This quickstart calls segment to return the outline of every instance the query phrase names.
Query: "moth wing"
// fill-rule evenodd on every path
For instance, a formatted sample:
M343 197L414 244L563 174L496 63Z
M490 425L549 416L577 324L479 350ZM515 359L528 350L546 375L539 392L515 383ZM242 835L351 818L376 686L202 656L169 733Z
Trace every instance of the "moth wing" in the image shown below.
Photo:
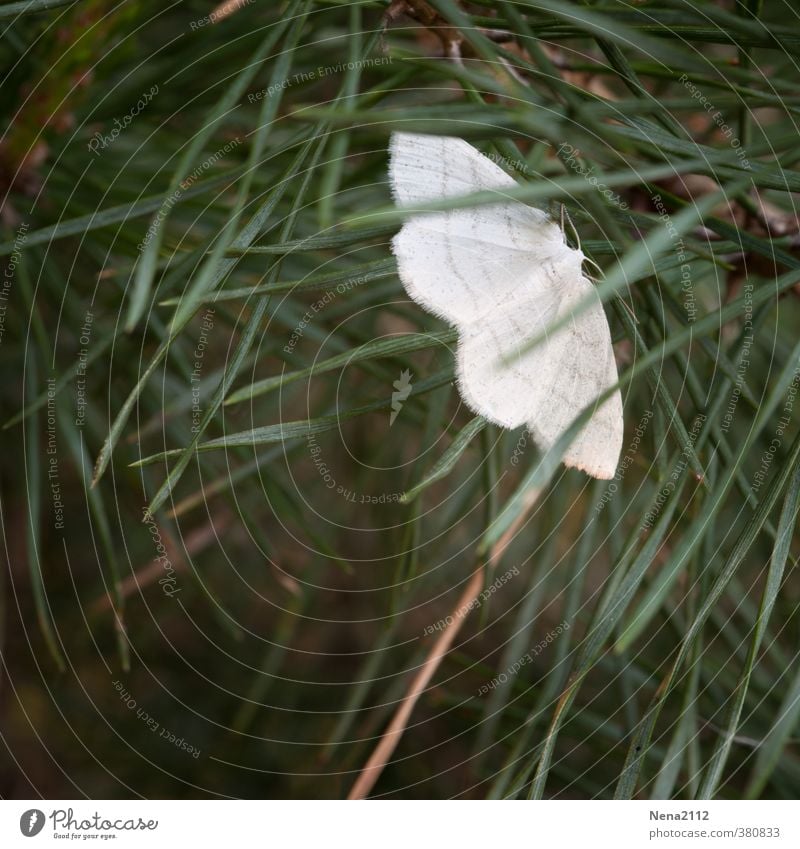
M576 304L594 292L592 284L582 276L575 277L567 293L562 290L558 275L549 274L537 287L539 298L514 303L493 312L461 334L457 358L459 383L462 396L471 409L495 423L511 428L527 424L537 446L546 453L586 406L596 404L590 420L581 428L564 455L563 462L599 478L612 478L616 470L623 439L622 401L618 390L602 403L598 403L599 396L618 381L609 327L599 300L582 313L573 315ZM534 348L526 350L529 341L565 315L571 316L569 321Z
M507 198L507 190L516 184L501 168L462 139L395 132L390 143L390 179L395 199L410 215L392 242L400 277L411 298L459 327L458 372L462 396L474 411L507 428L527 423L539 447L546 452L583 409L618 380L608 324L599 300L579 315L572 315L576 304L595 290L581 271L583 255L567 246L560 230L542 211ZM622 398L617 391L596 408L565 454L564 462L597 477L610 478L615 472L623 437ZM499 202L441 212L413 211L426 203L468 195L480 191L495 191ZM565 314L573 317L535 349L525 350L528 342Z
M517 186L517 182L494 162L464 140L447 136L431 136L399 132L392 135L390 142L389 178L394 198L398 205L412 212L421 205L485 191L497 192L499 202L452 212L484 212L479 216L459 217L460 233L466 237L475 236L486 243L515 249L539 251L544 241L562 246L564 240L561 230L543 211L507 197L508 190ZM435 227L448 213L420 213L435 216L429 225Z
M520 287L531 283L530 269L569 250L559 229L542 211L513 200L503 200L507 189L516 185L515 181L492 161L461 139L396 132L391 139L389 172L394 196L399 205L409 210L410 216L392 242L401 280L410 296L434 313L460 326L481 319L492 306L516 296ZM501 200L496 203L442 212L412 214L414 207L433 201L468 195L480 191L495 191Z

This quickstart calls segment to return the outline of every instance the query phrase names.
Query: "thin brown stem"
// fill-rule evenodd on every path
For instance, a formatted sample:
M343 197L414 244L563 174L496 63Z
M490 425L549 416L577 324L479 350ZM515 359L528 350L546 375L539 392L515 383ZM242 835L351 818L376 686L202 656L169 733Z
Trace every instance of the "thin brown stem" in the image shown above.
M484 585L485 565L480 565L473 574L463 592L446 626L437 639L399 706L390 724L360 774L349 795L349 799L363 799L369 794L399 742L418 699L424 691L450 647Z
M414 707L449 650L466 617L473 608L484 586L486 565L481 563L476 569L458 601L452 614L444 620L448 623L437 639L399 706L392 720L360 774L347 798L353 800L366 798L377 781L400 740L405 730ZM524 523L541 493L541 488L527 493L523 507L514 521L492 548L489 554L488 563L490 571L495 569L508 546Z

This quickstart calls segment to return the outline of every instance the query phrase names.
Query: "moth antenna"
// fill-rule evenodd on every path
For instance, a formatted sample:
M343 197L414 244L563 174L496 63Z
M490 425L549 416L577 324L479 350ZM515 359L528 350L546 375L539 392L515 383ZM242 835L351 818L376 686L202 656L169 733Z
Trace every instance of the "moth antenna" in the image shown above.
M638 319L632 307L621 297L619 297L619 301L625 308L631 317L635 324L639 324ZM589 264L597 270L599 278L604 276L602 269L597 262L587 256L584 256L584 262ZM589 275L592 282L596 283L595 279Z
M625 298L620 297L619 300L625 308L631 317L635 324L639 324L638 319L633 309L624 299Z
M603 275L603 271L599 264L588 256L584 256L584 262L589 264L594 267L597 271L599 276L602 277Z
M581 248L581 243L580 236L572 220L567 211L566 207L562 202L561 207L561 228L566 238L566 223L568 223L579 251Z

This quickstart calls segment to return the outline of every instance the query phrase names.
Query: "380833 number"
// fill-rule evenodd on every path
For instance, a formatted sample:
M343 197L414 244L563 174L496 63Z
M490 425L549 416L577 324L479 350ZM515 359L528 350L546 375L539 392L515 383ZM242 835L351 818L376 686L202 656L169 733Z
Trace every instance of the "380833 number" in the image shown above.
M766 827L739 827L737 830L737 837L743 837L747 838L752 837L758 837L775 838L780 837L780 828Z

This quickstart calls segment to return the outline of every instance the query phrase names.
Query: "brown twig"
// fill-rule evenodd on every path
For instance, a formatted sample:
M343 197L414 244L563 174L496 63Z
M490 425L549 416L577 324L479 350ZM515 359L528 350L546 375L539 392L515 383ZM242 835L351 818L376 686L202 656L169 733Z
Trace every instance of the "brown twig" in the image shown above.
M482 563L472 575L455 608L454 614L436 641L404 697L390 724L361 772L348 797L352 800L365 798L371 790L399 742L418 699L436 671L442 659L447 653L472 606L483 588L485 567Z
M164 573L164 566L157 559L144 564L119 583L119 598L126 599L157 581ZM230 517L222 513L213 523L209 523L188 533L183 542L186 552L190 557L198 554L216 541L220 532L224 530L229 523ZM183 572L187 570L187 564L181 548L168 532L162 528L163 539L172 565L176 572ZM89 609L94 616L114 607L114 599L110 593L106 592L94 600Z
M215 24L231 15L248 4L249 0L227 0L221 3L210 13L209 18L212 24Z
M403 735L414 707L449 650L464 621L474 606L484 586L486 565L481 563L476 569L458 601L452 614L445 620L447 624L437 639L402 700L390 723L358 777L348 797L352 800L363 799L369 794ZM491 571L495 568L540 495L542 489L535 489L526 494L524 506L514 521L490 550L488 564Z

